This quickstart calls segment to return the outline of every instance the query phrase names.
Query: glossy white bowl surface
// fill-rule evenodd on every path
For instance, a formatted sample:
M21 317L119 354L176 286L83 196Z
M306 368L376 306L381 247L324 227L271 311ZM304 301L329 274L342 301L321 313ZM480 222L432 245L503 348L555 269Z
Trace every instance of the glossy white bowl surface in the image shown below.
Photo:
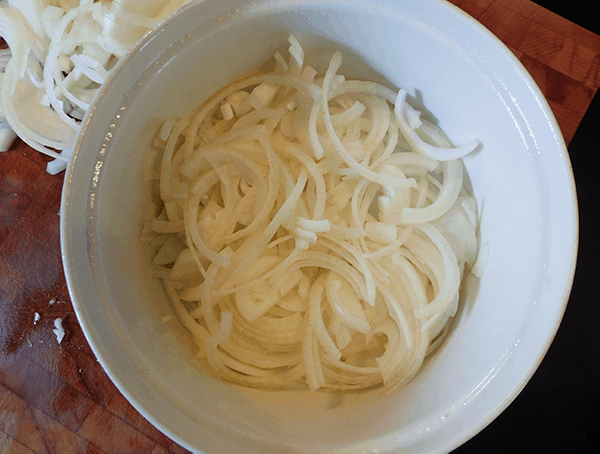
M568 154L556 122L539 89L512 53L481 25L450 4L439 0L292 1L288 0L227 1L207 0L194 3L153 30L122 60L97 97L85 119L65 181L61 231L64 264L71 297L84 332L107 373L136 408L166 434L190 449L209 452L332 451L340 452L371 451L442 452L457 447L490 423L517 395L540 363L560 323L572 282L577 245L577 204ZM147 196L141 177L142 158L162 118L188 114L217 89L244 72L266 63L277 49L285 51L288 34L293 33L304 46L308 60L323 68L335 49L343 52L342 72L349 76L381 81L394 88L405 87L416 103L460 145L475 135L484 146L465 160L473 190L482 210L481 241L489 245L489 262L483 278L468 281L452 334L407 387L387 398L380 390L336 396L323 393L248 390L213 380L200 371L184 328L171 328L160 319L173 311L159 282L152 278L148 250L139 242L140 220Z

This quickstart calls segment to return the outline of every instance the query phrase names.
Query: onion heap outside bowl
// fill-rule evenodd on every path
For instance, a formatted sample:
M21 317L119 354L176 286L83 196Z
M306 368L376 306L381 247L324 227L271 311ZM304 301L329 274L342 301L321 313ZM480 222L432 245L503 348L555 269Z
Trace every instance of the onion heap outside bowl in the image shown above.
M99 92L85 118L65 180L61 218L61 237L66 278L76 313L90 345L109 376L137 410L167 435L195 452L444 452L459 446L487 426L521 391L543 358L561 321L573 279L577 246L577 204L571 167L561 133L548 105L532 78L509 50L485 28L452 5L441 0L315 1L308 0L208 1L193 2L149 32L117 66ZM463 285L460 307L450 335L407 386L389 397L381 390L342 394L302 391L252 390L217 381L204 373L195 358L193 344L183 326L165 324L161 317L174 313L161 282L153 277L148 247L139 242L140 222L147 198L142 171L145 151L164 117L187 115L218 89L250 69L264 65L292 34L301 42L310 61L325 65L335 49L343 52L345 75L381 82L394 89L404 88L456 143L467 143L474 135L483 147L463 159L481 212L480 240L490 248L488 266L480 280L470 276Z

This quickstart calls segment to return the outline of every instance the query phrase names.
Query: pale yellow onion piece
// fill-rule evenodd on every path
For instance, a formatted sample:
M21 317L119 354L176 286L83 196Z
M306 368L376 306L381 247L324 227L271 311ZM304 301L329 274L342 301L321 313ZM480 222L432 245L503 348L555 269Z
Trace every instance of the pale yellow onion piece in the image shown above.
M418 343L418 347L410 351L403 358L402 364L396 368L391 370L393 371L386 382L385 382L387 395L390 395L410 382L419 371L423 362L428 346L428 339L426 334L420 335L420 342Z
M273 137L273 145L275 149L295 158L304 165L315 183L316 201L313 213L313 217L316 221L322 219L325 205L325 182L322 175L314 161L308 156L304 152L298 145L286 141L281 135L275 134Z
M241 315L238 309L237 305L231 303L232 298L226 297L219 302L219 306L224 310L237 314L233 321L236 330L272 351L283 352L288 351L301 340L301 333L290 331L276 332L266 331L248 322ZM280 346L284 350L279 350Z
M154 257L152 264L156 266L163 266L171 264L175 262L184 246L180 239L174 236L169 236L165 242L161 247L158 252Z
M368 262L357 248L356 248L350 243L325 234L321 242L321 243L333 251L340 255L340 256L363 274L365 284L366 294L362 296L367 303L373 307L375 305L376 293L376 286L374 278Z
M215 169L212 168L205 172L195 179L190 185L190 190L194 195L198 197L202 197L207 192L219 181L219 177Z
M230 131L234 131L239 128L242 128L257 125L261 120L270 119L276 120L277 122L280 121L285 112L286 111L282 109L263 108L261 109L252 111L238 119L233 125Z
M360 118L366 110L366 106L358 101L355 101L353 105L349 108L340 113L331 115L331 121L334 126L345 126L354 121ZM325 125L324 124L321 116L319 119L319 124Z
M439 161L431 159L423 155L412 152L395 152L387 158L383 160L383 163L400 167L409 166L415 166L422 167L430 172L436 169L439 165Z
M250 225L239 231L223 238L223 242L230 242L247 235L255 230L264 223L268 221L268 216L274 202L277 191L277 172L272 160L268 177L264 179L264 175L256 164L250 160L238 154L222 150L212 150L204 153L206 159L216 168L217 163L233 162L239 170L244 170L243 174L251 179L257 187L258 193L257 197L264 202L260 211ZM265 179L268 179L268 183L269 189L265 192ZM234 188L226 187L228 191L235 192ZM272 156L272 153L267 152L267 156Z
M278 302L278 290L262 282L261 282L235 292L236 306L243 317L251 324ZM241 279L244 283L255 281L257 277L281 263L282 259L276 256L264 256L259 258L254 262L254 266L245 273Z
M423 361L428 344L429 339L427 334L420 331L420 325L411 314L409 318L409 332L413 340L413 344L410 348L402 341L398 346L397 352L393 355L389 357L389 361L384 364L379 362L381 371L388 394L409 382L419 370ZM401 282L396 282L394 286L396 292L404 290ZM403 335L401 334L401 342Z
M487 265L489 258L489 243L484 243L481 247L476 260L472 267L472 273L477 277L481 277Z
M371 183L371 181L366 179L361 179L355 187L352 196L351 201L351 205L352 221L355 228L359 229L363 237L366 236L366 232L364 229L364 223L360 215L359 202L362 207L362 200L366 191L368 187Z
M157 233L170 233L185 232L185 226L183 220L173 221L166 220L162 221L157 219L153 219L152 224L152 230Z
M444 174L444 180L443 185L436 199L432 204L422 208L413 208L407 207L403 208L400 214L400 219L403 224L420 224L430 222L442 216L451 208L459 194L462 186L463 176L463 163L459 160L447 161L442 163Z
M189 119L181 119L173 129L173 130L166 145L161 167L160 186L160 195L162 200L166 202L172 199L173 195L173 191L171 179L172 171L171 167L173 158L175 151L175 147L180 136L189 123Z
M262 369L251 365L248 361L240 360L231 355L230 351L224 348L223 344L220 345L220 350L217 350L217 356L223 365L246 376L261 377L272 377L276 375L276 373L272 371Z
M299 76L301 72L304 61L304 52L302 47L295 37L292 34L288 39L291 44L289 48L290 57L288 69L288 73L295 76Z
M326 195L327 199L342 199L343 201L336 202L340 209L344 207L353 194L355 187L361 180L360 176L352 177L347 177L343 178L334 176L332 172L328 172L328 176L335 177L330 179L331 188L327 190ZM336 184L338 177L341 181Z
M5 70L0 99L4 116L11 127L23 141L38 151L56 159L68 160L68 156L62 155L48 148L62 149L71 146L75 133L73 129L67 127L53 110L35 102L40 99L40 92L26 79L17 81L14 91L11 94L10 87L6 82L6 77L14 73L13 60L10 60ZM36 118L43 121L43 127L31 122ZM20 118L24 113L28 117L25 119Z
M330 223L330 230L331 234L330 237L333 238L349 240L358 239L363 237L363 235L360 230L361 229L355 228L345 227Z
M410 205L411 199L411 193L409 189L399 189L386 186L382 186L383 195L378 197L379 216L379 220L388 223L397 224L401 224L400 214L402 209ZM401 179L407 178L403 171L398 167L387 164L382 164L378 170L382 174Z
M256 192L252 189L247 192L236 205L231 217L232 223L234 226L238 223L246 227L250 226L257 215L256 206L258 201L256 196ZM227 240L231 237L226 237L221 238L221 242L226 243L231 242ZM215 232L215 237L217 236L217 232Z
M200 305L199 309L208 328L211 333L215 332L218 323L215 316L214 307L217 302L211 295L214 279L219 270L219 265L215 263L211 263L207 270L207 276L201 286ZM228 259L233 255L233 250L228 247L220 251L220 255ZM193 318L200 318L195 315L198 310L190 312Z
M441 260L439 256L439 251L435 250L435 247L419 237L418 235L412 235L402 247L398 249L397 253L402 255L410 261L420 273L420 275L424 282L428 281L431 285L434 295L439 293L440 286L443 279L443 275L440 264Z
M365 160L362 164L369 167L369 160L376 148L384 139L389 128L390 120L390 112L388 104L386 100L378 97L372 96L371 106L373 119L372 120L372 126L363 143L366 156Z
M112 43L118 44L121 46L113 46L118 48L122 46L125 50L130 47L151 27L155 25L158 21L155 16L160 10L160 5L158 1L148 2L142 2L134 0L113 0L105 14L103 30L101 36L106 40ZM167 2L163 0L160 3L164 4ZM116 52L117 48L110 51Z
M382 153L369 167L374 170L382 163L386 162L393 154L399 154L394 152L398 144L399 134L399 130L394 120L389 122L387 136L388 134L388 141Z
M245 338L238 330L237 332L235 326L231 337L223 346L223 350L227 350L230 345L234 357L240 355L248 357L248 362L254 366L264 368L272 368L292 366L302 363L302 352L298 342L295 347L285 352L276 352L264 349L251 340Z
M323 322L321 306L327 278L327 274L322 274L316 279L311 288L309 299L309 326L311 326L317 338L329 356L335 361L339 361L342 355L341 351L337 347L335 343L331 338Z
M253 245L253 249L246 254L237 264L237 266L232 266L233 270L221 287L225 288L229 285L236 282L246 271L266 247L272 237L279 228L281 224L291 217L293 213L293 208L297 201L299 199L307 181L307 172L303 169L293 191L266 228L261 235Z
M344 391L364 389L375 386L381 383L381 378L377 376L361 377L358 378L347 375L342 375L329 368L324 367L323 370L325 377L329 380L334 380L334 382L327 382L322 385L322 388ZM341 381L336 381L339 377Z
M42 17L43 9L46 5L47 2L42 2L38 0L9 0L8 5L19 10L26 19L28 23L43 44L47 46L47 36L45 36L44 27L42 23Z
M474 151L480 144L478 140L474 139L465 146L454 148L449 148L437 147L427 143L421 139L414 129L409 124L405 114L407 90L401 89L398 93L395 105L395 116L402 133L414 150L431 159L442 161L449 161L459 159Z
M381 248L376 251L368 253L363 256L366 258L377 258L392 254L396 251L403 245L413 232L413 226L406 226L394 242Z
M297 330L303 322L302 315L298 312L282 317L259 317L254 324L259 329L276 333L283 333Z
M190 249L188 248L182 250L176 260L171 270L170 279L173 281L183 281L191 279L200 275L200 271L195 266L194 258ZM192 301L197 301L197 298L193 298Z
M185 160L181 164L178 170L180 174L191 179L198 174L210 169L210 165L203 154L214 149L218 150L223 148L226 150L230 148L221 146L228 141L226 140L218 141L209 145L198 146L195 150L191 143L190 133L188 130L184 147ZM234 140L242 135L247 135L248 130L243 129L236 132L230 140ZM257 127L252 127L247 129L253 130ZM231 134L231 131L226 135Z
M390 288L389 285L379 282L378 290L386 304L390 316L397 325L400 333L405 343L407 349L410 350L413 348L415 342L408 317L394 293Z
M277 304L280 307L287 310L292 311L297 313L306 311L308 308L308 300L301 297L297 291L293 291L280 298Z
M371 328L366 318L365 314L358 297L349 284L332 273L330 273L326 288L328 300L332 308L347 326L367 335Z
M383 222L365 222L365 231L368 239L372 241L386 245L393 244L397 239L397 226L394 224Z
M426 290L413 265L403 256L399 254L391 255L391 260L402 272L397 273L402 280L403 284L409 295L414 309L420 309L424 307L428 304L428 299L426 294Z
M94 82L101 84L105 81L108 76L108 71L99 63L94 59L88 56L77 54L71 55L71 60L76 68L78 68L82 73L84 75Z
M287 257L276 266L261 276L247 283L239 284L233 287L222 288L212 293L214 297L220 297L242 290L246 289L272 278L285 271L292 263L296 261L301 251L295 248Z
M0 9L0 34L6 41L11 50L14 72L4 79L3 84L6 84L9 96L11 95L19 79L25 76L31 51L39 62L43 59L44 50L44 46L29 24L22 12L13 7L4 7Z
M278 368L299 365L302 361L302 355L296 352L282 353L268 353L256 349L256 345L245 343L238 338L232 336L229 340L220 345L223 351L239 360L257 368L266 369L274 369Z
M211 343L211 334L192 317L182 303L172 283L168 282L166 284L167 292L173 304L178 318L185 327L196 337L197 337L206 343Z
M258 375L249 375L242 370L240 374L234 370L236 366L232 360L233 358L226 360L228 367L223 363L221 350L214 349L207 349L207 357L209 364L217 373L224 380L237 384L249 387L270 389L291 383L301 378L305 373L305 369L303 364L299 364L281 372L275 372L267 371Z
M229 312L221 312L221 319L218 331L213 337L212 335L210 342L217 345L222 343L226 341L230 337L232 326L233 314Z
M388 345L383 355L375 359L376 360L380 374L382 375L384 384L386 384L391 378L392 373L396 366L395 365L398 361L403 359L399 354L399 350L401 342L400 338L401 336L397 324L392 320L388 318L382 322L375 325L367 337L367 341L378 334L382 334L386 336Z
M415 226L425 234L440 252L442 257L445 275L438 294L425 308L415 310L416 317L429 317L441 310L445 310L450 303L455 294L458 292L460 284L460 275L456 258L452 250L446 240L435 227L428 224L424 224Z
M272 307L276 305L279 299L276 289L266 287L265 285L258 284L248 289L242 290L235 293L236 304L241 315L251 324L257 321L257 319L263 315Z
M285 60L284 58L279 51L275 51L274 58L276 62L276 67L275 72L280 73L284 73L286 72L288 68L288 64Z
M434 315L422 325L421 330L423 333L427 332L432 340L432 334L431 336L432 329L436 329L441 331L441 329L445 323L441 323L442 320L449 316L446 311L441 311Z
M367 217L372 218L367 212L368 207L371 205L373 197L377 189L374 185L370 185L367 189L360 211L358 214L358 218L363 225ZM376 260L368 259L367 262L370 268L377 270L378 278L380 281L385 282L389 281L389 275ZM370 252L366 242L366 236L361 236L357 241L358 247L364 255Z
M319 385L323 385L326 381L324 377L323 370L320 358L319 348L319 344L315 334L313 332L312 343L312 355L315 360L315 366L316 374Z
M302 343L302 350L304 366L306 370L306 381L311 391L314 391L318 389L325 378L323 376L322 382L317 367L317 363L320 363L317 355L315 359L313 344L314 340L313 329L313 325L310 323L306 323L305 334Z
M184 221L186 232L189 232L190 236L194 244L202 255L218 265L225 268L229 266L229 259L210 249L203 240L199 232L196 220L198 216L199 198L197 197L191 197L185 202L184 217Z
M431 223L442 233L449 243L458 259L472 265L476 259L477 249L477 245L476 226L469 223L468 219L461 213L457 210L455 205L441 218Z
M322 355L323 359L325 363L335 367L341 370L341 371L348 372L352 374L363 375L379 375L379 368L373 367L365 367L355 366L345 363L344 361L332 359L329 355ZM372 337L373 330L366 336Z
M285 273L291 273L298 268L309 267L314 267L327 269L338 273L350 283L357 294L361 295L362 299L367 300L367 289L364 280L360 275L359 272L342 259L322 252L316 252L308 250L300 253L298 259L292 263L284 273L282 273L282 278L285 278Z

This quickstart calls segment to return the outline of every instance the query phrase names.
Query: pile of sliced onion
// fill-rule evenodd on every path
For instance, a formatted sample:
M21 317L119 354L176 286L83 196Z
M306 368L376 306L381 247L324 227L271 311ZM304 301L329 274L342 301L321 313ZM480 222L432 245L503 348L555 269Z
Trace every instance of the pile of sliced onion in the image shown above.
M0 151L7 151L17 135L31 147L53 158L46 168L48 172L54 174L64 170L71 155L73 142L80 123L92 99L114 65L149 28L189 0L115 0L111 1L81 0L0 0L0 36L8 43L9 49L0 50Z
M462 275L477 261L477 201L464 190L462 157L478 146L477 140L457 149L440 129L424 119L406 101L406 91L395 92L375 83L345 79L339 72L342 54L335 53L324 76L304 63L304 51L292 35L287 60L277 52L275 71L251 74L224 87L188 118L168 118L156 135L147 168L148 181L154 181L158 199L152 219L145 222L142 238L158 249L154 261L158 277L163 279L179 321L187 328L213 373L223 380L245 386L267 388L309 385L309 389L357 389L383 385L390 394L413 379L427 355L442 343L457 309Z

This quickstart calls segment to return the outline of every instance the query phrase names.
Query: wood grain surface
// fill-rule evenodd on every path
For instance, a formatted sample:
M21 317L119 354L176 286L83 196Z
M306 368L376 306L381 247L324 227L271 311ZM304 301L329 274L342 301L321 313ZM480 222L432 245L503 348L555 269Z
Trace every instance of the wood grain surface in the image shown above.
M9 151L0 156L0 453L106 453L121 452L144 453L182 453L187 451L157 430L132 407L113 385L94 356L80 328L70 301L61 262L59 238L59 211L63 174L53 176L44 172L48 159L18 140ZM568 145L600 85L600 37L527 0L452 0L453 3L480 21L509 46L540 86L557 118ZM62 319L66 336L59 345L53 330L56 318Z

